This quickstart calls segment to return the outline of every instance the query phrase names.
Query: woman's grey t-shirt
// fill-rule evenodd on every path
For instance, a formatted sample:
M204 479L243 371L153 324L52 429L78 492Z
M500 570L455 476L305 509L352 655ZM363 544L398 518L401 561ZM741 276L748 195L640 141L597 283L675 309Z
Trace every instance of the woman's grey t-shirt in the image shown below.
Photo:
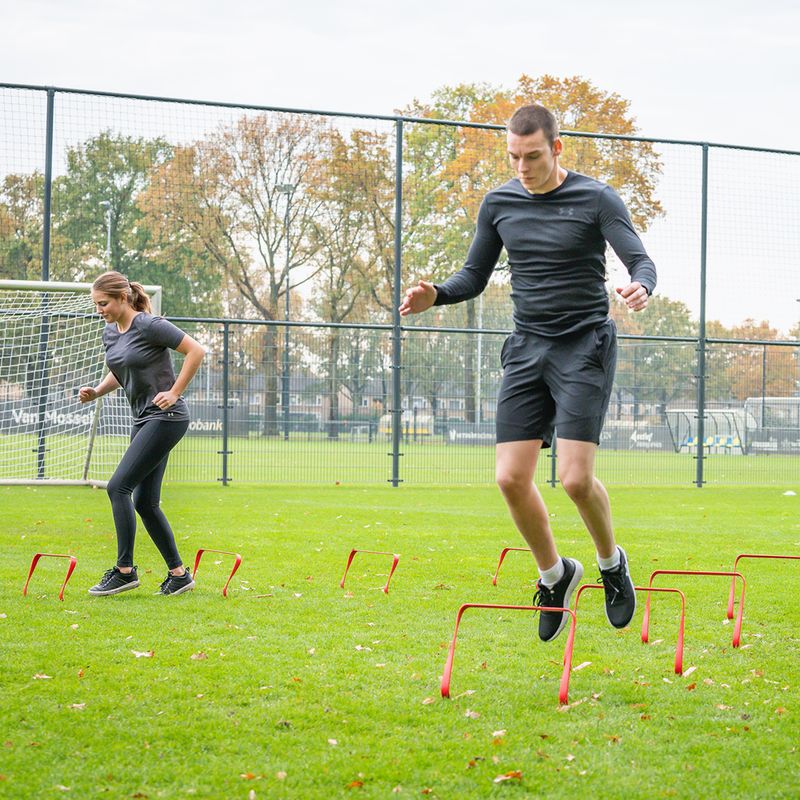
M169 409L161 409L153 403L153 399L158 393L170 390L176 381L168 349L176 349L186 334L167 320L141 311L134 317L128 330L120 332L115 322L105 326L102 338L106 353L106 364L125 392L131 407L135 423L153 419L180 421L189 419L188 407L182 398Z

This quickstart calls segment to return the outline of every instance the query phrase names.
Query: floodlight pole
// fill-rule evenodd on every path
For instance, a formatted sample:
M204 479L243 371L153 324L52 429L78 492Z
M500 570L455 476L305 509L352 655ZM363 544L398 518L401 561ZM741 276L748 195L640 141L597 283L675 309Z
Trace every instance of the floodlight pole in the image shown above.
M286 195L286 203L284 223L286 258L285 272L286 276L285 297L285 321L289 322L290 310L290 257L291 253L290 246L290 214L292 197L297 185L290 183L277 185L276 190L280 193ZM290 377L289 370L289 327L287 323L284 330L284 337L281 402L283 407L283 423L284 440L289 440Z
M106 241L105 260L107 269L111 271L111 229L112 217L111 202L107 200L103 200L98 204L105 209L106 235Z

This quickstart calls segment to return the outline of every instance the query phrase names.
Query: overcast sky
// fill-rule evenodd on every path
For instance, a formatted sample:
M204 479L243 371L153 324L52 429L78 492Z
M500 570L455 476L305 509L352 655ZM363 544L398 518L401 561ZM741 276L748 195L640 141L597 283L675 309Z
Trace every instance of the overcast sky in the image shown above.
M799 149L800 107L796 80L800 70L800 4L786 0L759 3L736 0L619 0L509 1L381 0L259 0L0 0L0 81L327 110L389 114L414 98L427 99L437 86L480 81L510 88L521 74L581 75L629 100L643 135Z
M521 75L583 76L602 89L626 98L644 136L800 150L800 107L797 77L800 73L800 3L778 0L762 3L739 0L563 0L559 2L446 0L280 0L0 0L0 82L52 86L327 111L391 115L414 99L426 100L441 86L480 82L511 89ZM799 158L764 157L733 150L714 151L712 178L728 182L714 191L709 232L709 315L731 325L752 315L788 330L798 319L800 291ZM698 311L699 209L699 172L698 149L671 150L657 191L668 207L666 217L648 230L647 243L660 269L659 290ZM22 157L41 158L40 145L34 143L8 154L15 170L25 168Z

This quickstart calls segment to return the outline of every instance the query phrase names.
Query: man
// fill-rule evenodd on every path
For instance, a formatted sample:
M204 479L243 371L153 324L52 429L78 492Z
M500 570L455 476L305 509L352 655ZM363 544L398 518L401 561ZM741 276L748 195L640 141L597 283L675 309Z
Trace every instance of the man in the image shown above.
M549 523L548 512L532 479L541 449L549 447L557 428L559 480L577 508L595 544L609 623L616 628L626 627L635 612L636 600L625 551L615 543L608 494L594 474L595 455L611 392L616 362L616 327L608 315L609 301L605 286L605 249L608 241L629 271L630 283L616 290L630 310L643 311L656 284L656 272L619 196L607 185L558 165L563 146L554 115L538 104L519 107L507 126L507 151L516 177L486 195L479 212L476 232L463 268L439 286L423 280L406 292L399 314L419 313L433 306L471 300L484 290L504 246L509 258L515 329L502 346L501 361L504 371L497 404L496 479L516 525L532 551L540 573L534 605L566 609L584 571L578 560L559 556ZM538 633L543 642L553 640L567 623L567 612L541 612Z

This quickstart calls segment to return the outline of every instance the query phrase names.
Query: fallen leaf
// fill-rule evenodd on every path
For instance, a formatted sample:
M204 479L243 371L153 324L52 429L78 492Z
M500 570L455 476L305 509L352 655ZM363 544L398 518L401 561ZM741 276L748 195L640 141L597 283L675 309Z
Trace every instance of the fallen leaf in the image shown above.
M689 691L693 691L696 687L696 683L694 682L686 686L686 690Z
M250 772L245 772L247 773L241 773L240 776L242 779L249 780L253 780L257 777L254 773Z
M72 787L65 786L60 784L55 787L61 791L70 791Z
M787 709L781 706L780 706L775 709L775 713L779 715L781 715L785 713Z
M505 729L501 729L493 732L492 736L496 738L505 736L507 732Z
M428 787L426 787L421 790L421 794L427 795L432 793L432 789Z
M363 786L363 781L359 780L353 780L345 787L349 789L358 788L364 787Z
M338 741L336 739L330 738L327 740L329 745L333 746L337 746L338 745Z
M683 677L686 677L692 674L697 668L696 666L692 666L683 671Z
M256 791L251 789L248 794L248 800L256 800Z
M723 704L718 704L717 703L716 708L720 710L731 710L732 706L727 705Z
M314 649L313 647L308 649L308 654L313 656L315 653L315 647Z
M155 655L153 650L145 651L141 651L131 650L131 652L137 659L142 657L147 658L151 658Z
M37 680L40 679L50 679L53 677L42 673L38 673L33 676L33 679Z
M200 651L191 655L190 658L193 660L204 660L208 658L208 655L204 652Z
M571 754L571 753L566 756L566 760L569 762L573 761L575 758L574 754Z
M68 708L72 709L81 710L85 709L86 703L76 703L68 705Z
M573 671L578 671L585 668L589 666L593 663L586 661L588 662L583 662L577 666L573 667Z
M285 780L288 774L284 771L278 771L276 774L276 778L279 780Z
M425 697L427 698L423 699L422 704L427 705L433 704L435 701L435 699L431 697Z
M465 716L472 719L477 719L480 717L480 713L478 712L467 709Z
M618 735L606 735L606 737L609 741L610 744L616 744L620 742L622 738Z
M497 784L507 781L512 780L522 780L522 772L519 770L513 770L498 776L493 779L493 782Z

